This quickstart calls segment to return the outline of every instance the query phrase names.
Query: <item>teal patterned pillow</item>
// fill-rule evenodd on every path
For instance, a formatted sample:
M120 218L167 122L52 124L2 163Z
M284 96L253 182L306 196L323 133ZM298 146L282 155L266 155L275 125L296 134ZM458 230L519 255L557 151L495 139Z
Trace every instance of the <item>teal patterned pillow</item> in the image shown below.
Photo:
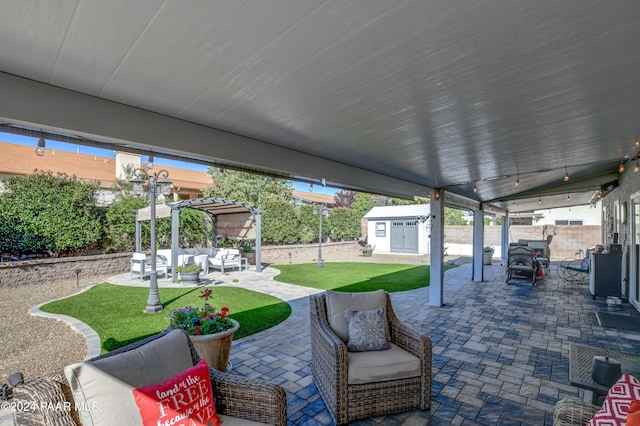
M347 308L345 311L345 317L348 329L348 335L347 350L351 352L358 352L386 350L390 348L386 338L385 329L385 319L386 317L384 308L382 307L373 310L363 311L359 311Z

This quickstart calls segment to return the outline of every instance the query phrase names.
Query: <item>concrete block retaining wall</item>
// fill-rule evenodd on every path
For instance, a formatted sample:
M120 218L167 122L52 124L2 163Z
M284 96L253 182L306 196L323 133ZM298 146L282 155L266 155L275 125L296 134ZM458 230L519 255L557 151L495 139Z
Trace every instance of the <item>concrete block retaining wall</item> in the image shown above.
M291 264L316 262L318 253L318 243L314 244L285 245L281 246L262 246L262 262L270 264ZM322 256L324 261L340 261L345 252L350 255L356 254L361 254L360 246L357 241L349 241L347 242L331 242L322 244Z
M131 253L117 253L113 254L57 258L44 258L22 261L0 263L0 288L6 288L17 287L38 282L74 282L78 282L80 287L101 282L111 276L130 271ZM76 269L80 269L80 273L76 274Z

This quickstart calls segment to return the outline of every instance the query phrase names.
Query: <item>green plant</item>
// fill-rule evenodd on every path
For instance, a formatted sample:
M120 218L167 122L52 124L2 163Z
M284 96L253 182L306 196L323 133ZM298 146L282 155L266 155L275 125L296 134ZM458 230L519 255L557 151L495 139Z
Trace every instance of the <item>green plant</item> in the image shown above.
M485 246L484 245L483 252L486 253L494 253L495 249L493 246L489 245Z
M0 236L0 250L16 253L47 250L54 254L78 251L94 246L102 240L103 220L101 211L96 207L96 193L98 189L98 182L83 182L75 176L70 177L62 173L40 171L31 176L18 176L2 179L0 195L0 221L3 225Z
M173 329L184 330L190 335L205 335L212 334L228 330L234 327L234 324L228 316L229 308L224 307L219 311L207 302L210 297L211 299L212 291L207 288L201 292L200 296L205 302L202 309L195 307L189 306L173 310L169 312L170 323L169 327Z
M371 252L375 249L370 244L366 244L362 249L363 252Z
M248 242L245 242L241 244L240 248L243 254L244 253L252 253L255 251L253 246L252 244Z
M202 272L203 268L199 265L201 264L193 263L185 263L176 267L176 272L179 273L197 273Z

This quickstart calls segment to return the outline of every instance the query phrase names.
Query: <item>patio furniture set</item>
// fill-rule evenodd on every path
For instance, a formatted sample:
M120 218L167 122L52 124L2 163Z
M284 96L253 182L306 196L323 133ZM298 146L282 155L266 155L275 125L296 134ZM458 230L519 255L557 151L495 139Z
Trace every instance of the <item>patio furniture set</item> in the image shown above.
M198 382L198 392L188 384L199 380L193 369L207 369L185 331L172 330L163 332L93 359L65 367L63 371L25 383L13 383L13 397L17 406L29 407L13 413L19 425L82 425L141 424L141 417L157 415L160 424L183 415L180 410L170 411L171 407L184 409L205 408L205 413L196 411L194 415L205 416L214 425L219 417L225 426L264 424L282 426L287 425L287 403L285 389L278 385L208 368L206 384ZM343 425L355 420L415 410L429 410L431 406L432 343L429 337L407 326L396 317L388 293L380 291L356 293L330 291L310 296L311 366L314 383L336 425ZM571 345L571 384L607 395L602 407L572 399L559 400L554 413L554 425L584 425L595 416L609 415L607 400L627 391L640 400L640 382L626 372L640 366L640 358L582 345ZM592 355L601 353L624 360L623 376L610 390L590 380ZM209 382L213 403L206 397Z
M206 383L211 385L213 403L207 401L207 386L200 381L195 369L205 368L189 336L183 330L171 330L152 336L90 360L68 366L55 374L25 383L14 383L13 396L17 406L30 408L14 412L19 425L49 425L72 426L84 424L102 425L125 424L142 424L141 420L156 416L158 424L169 424L190 409L190 415L205 416L204 424L216 424L216 417L223 421L225 426L266 424L280 426L287 425L287 405L285 389L276 384L246 378L209 368ZM311 298L312 369L314 380L336 424L345 424L354 420L418 409L427 411L431 405L431 342L429 338L404 325L394 314L388 294L380 290L375 292L355 293L328 292ZM205 414L196 410L205 407Z
M209 272L209 268L218 269L223 273L227 270L237 269L241 271L248 268L249 264L247 258L242 257L240 250L232 248L188 248L179 250L178 261L176 266L191 263L200 264L202 271L206 276ZM151 259L144 253L133 253L131 260L131 277L137 276L141 279L150 274L151 268ZM167 276L170 272L174 270L171 259L171 249L162 249L157 251L156 262L156 270L158 275Z

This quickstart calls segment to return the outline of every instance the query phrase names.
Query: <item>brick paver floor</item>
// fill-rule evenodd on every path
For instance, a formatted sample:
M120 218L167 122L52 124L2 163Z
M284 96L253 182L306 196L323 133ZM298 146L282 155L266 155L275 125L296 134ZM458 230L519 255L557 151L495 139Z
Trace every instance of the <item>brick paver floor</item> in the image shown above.
M569 346L573 342L603 347L640 355L640 331L628 331L599 327L594 312L607 309L603 300L591 300L586 285L567 283L557 278L555 269L535 287L528 284L506 284L504 269L497 262L485 268L485 282L471 282L471 265L461 260L462 265L445 272L444 307L429 306L429 288L392 293L394 309L400 318L429 335L433 343L432 409L425 412L417 411L358 421L353 425L551 425L554 404L563 397L584 398L583 392L569 384ZM330 425L332 420L315 386L311 375L308 295L319 290L275 282L272 277L277 273L272 267L259 274L252 271L207 276L210 284L235 285L269 293L287 300L292 306L292 315L282 323L268 330L234 341L231 356L232 368L231 373L278 383L287 390L289 425ZM137 284L125 275L113 278L121 284ZM168 280L160 280L160 285L171 285Z

